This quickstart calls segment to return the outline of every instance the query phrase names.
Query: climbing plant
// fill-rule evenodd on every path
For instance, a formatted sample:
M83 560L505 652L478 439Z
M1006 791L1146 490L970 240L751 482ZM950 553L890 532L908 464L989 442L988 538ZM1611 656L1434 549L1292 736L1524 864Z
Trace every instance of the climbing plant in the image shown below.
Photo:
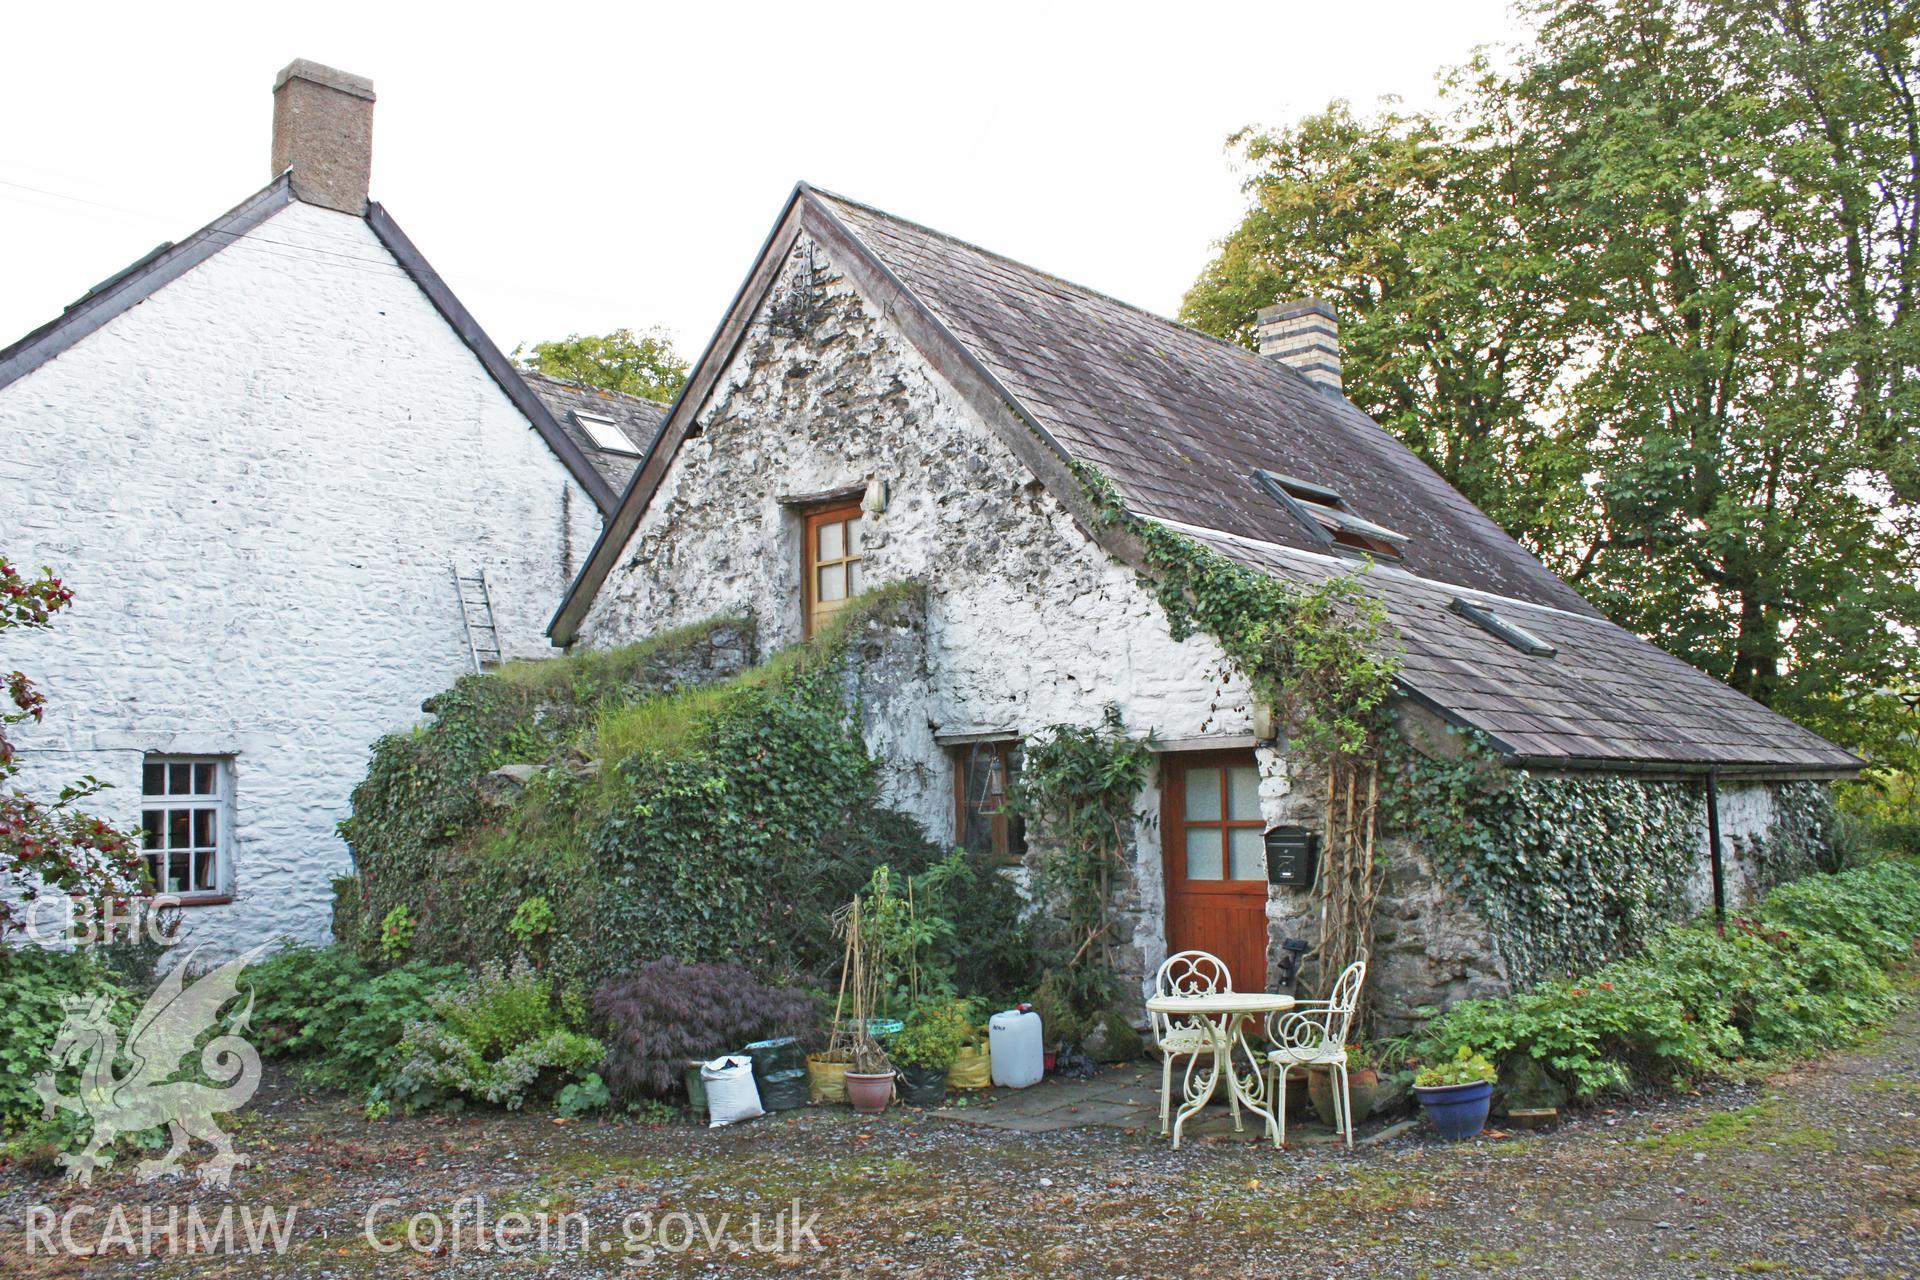
M1385 609L1353 575L1337 575L1314 584L1285 580L1236 563L1188 536L1129 511L1106 476L1082 464L1077 473L1101 527L1122 532L1141 547L1144 572L1177 640L1206 633L1249 681L1255 698L1276 710L1296 760L1326 778L1325 845L1316 889L1321 926L1317 957L1323 973L1336 973L1369 951L1381 869L1375 852L1381 784L1380 754L1391 723L1391 699L1400 662Z
M1047 907L1052 935L1047 950L1053 980L1078 1016L1094 1016L1112 1006L1118 994L1112 961L1114 880L1125 867L1135 825L1144 817L1134 807L1152 764L1153 740L1128 737L1118 707L1109 703L1098 726L1054 725L1035 734L1023 748L1021 771L1009 794L1009 810L1026 819L1038 846L1029 861L1034 868L1036 898Z
M1587 970L1639 950L1673 921L1688 914L1688 884L1698 863L1705 801L1698 783L1645 781L1616 774L1539 777L1502 765L1482 734L1450 729L1451 748L1427 754L1396 748L1386 810L1390 826L1414 834L1443 877L1484 917L1516 987Z

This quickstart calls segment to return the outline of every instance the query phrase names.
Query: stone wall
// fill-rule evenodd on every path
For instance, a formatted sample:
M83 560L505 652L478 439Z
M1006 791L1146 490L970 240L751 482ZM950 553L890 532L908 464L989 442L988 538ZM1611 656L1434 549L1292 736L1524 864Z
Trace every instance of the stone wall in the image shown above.
M1250 741L1254 726L1246 687L1207 638L1173 642L1163 616L1133 572L1102 551L957 394L838 276L824 251L800 245L788 259L785 289L811 264L821 287L815 320L801 333L758 316L585 620L584 643L619 644L714 613L749 610L761 619L764 649L797 639L800 631L799 515L779 497L845 491L879 477L891 491L888 508L867 518L865 571L870 585L914 579L928 585L925 623L869 623L872 634L856 637L856 687L868 745L881 761L888 802L915 816L935 839L953 838L952 758L942 738L986 733L1026 736L1054 723L1094 724L1112 700L1132 733L1154 732L1171 746L1220 746ZM1116 886L1121 974L1145 991L1166 949L1157 779L1145 789L1129 872ZM1430 879L1403 893L1392 980L1408 982L1410 1005L1480 986L1480 974L1451 934L1430 964L1420 959L1427 898L1438 898ZM1311 797L1296 796L1285 756L1270 745L1259 749L1263 808L1271 822L1316 818ZM1307 894L1272 889L1273 943L1308 926Z
M20 731L25 788L42 793L89 771L115 785L94 807L117 824L137 825L143 752L232 756L236 829L230 904L189 911L190 940L228 949L285 934L314 940L326 936L331 882L350 861L334 830L377 736L417 721L422 700L471 667L449 567L486 568L505 645L514 655L550 654L543 627L599 529L599 511L361 219L297 203L0 394L0 549L24 567L53 566L77 594L50 632L7 634L5 661L38 679L50 699L45 724Z

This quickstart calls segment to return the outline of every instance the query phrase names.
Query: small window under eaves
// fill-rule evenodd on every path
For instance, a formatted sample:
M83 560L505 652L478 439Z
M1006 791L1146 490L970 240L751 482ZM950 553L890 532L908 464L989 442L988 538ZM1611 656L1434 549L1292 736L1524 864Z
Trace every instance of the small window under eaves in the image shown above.
M1535 656L1553 656L1557 651L1556 646L1514 623L1490 608L1456 597L1450 603L1450 610L1468 619L1520 651Z
M575 411L572 415L575 421L589 437L595 447L603 451L637 456L641 452L611 419Z
M1405 535L1352 513L1342 495L1323 486L1259 468L1253 473L1255 482L1284 509L1294 516L1314 539L1329 550L1349 554L1361 554L1399 560L1409 539Z

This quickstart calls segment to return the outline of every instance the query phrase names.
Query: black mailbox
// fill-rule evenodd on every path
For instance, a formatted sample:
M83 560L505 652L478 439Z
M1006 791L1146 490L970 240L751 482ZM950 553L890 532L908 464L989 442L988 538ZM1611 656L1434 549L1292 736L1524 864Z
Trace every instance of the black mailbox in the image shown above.
M1314 880L1319 835L1303 827L1282 826L1266 830L1265 845L1269 883L1303 888L1311 886Z

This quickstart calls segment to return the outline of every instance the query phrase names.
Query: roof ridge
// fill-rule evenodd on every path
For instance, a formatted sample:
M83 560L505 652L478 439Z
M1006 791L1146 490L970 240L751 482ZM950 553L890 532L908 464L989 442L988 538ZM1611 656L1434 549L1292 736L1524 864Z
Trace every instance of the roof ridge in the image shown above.
M1151 320L1162 326L1221 347L1254 363L1250 366L1288 375L1317 394L1326 394L1320 386L1281 361L1262 356L1237 343L1206 332L1138 305L1078 283L962 238L851 197L802 181L800 187L811 194L860 209L892 222L908 227L1078 292L1091 299L1107 303ZM1342 393L1337 399L1346 401Z
M515 368L524 377L533 378L567 388L599 395L615 397L641 407L650 407L665 412L669 406L665 403L651 398L573 379L556 377L530 366L519 364L516 360Z

